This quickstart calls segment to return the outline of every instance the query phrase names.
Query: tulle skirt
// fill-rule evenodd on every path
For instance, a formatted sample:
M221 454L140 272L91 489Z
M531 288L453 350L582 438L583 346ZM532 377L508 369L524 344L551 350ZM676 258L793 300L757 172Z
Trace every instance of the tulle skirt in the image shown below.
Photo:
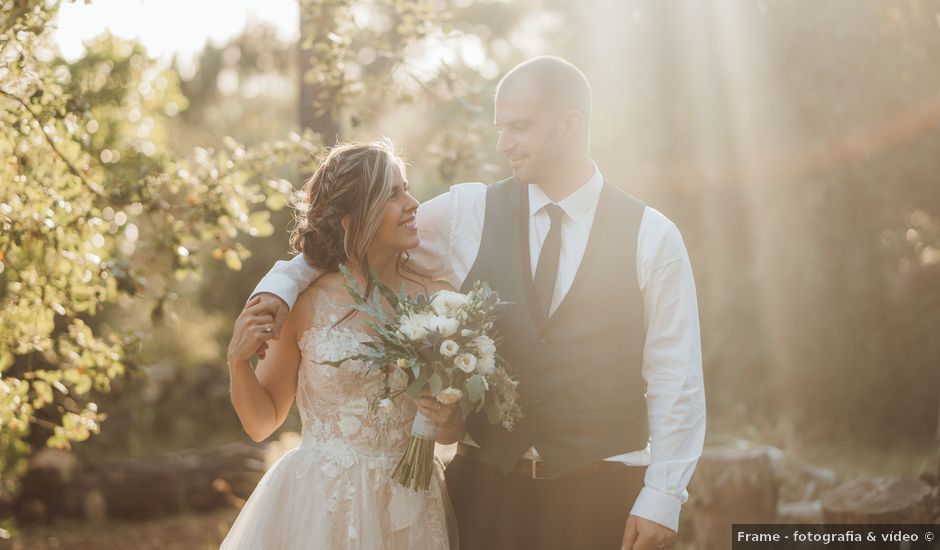
M265 474L244 506L221 546L221 550L284 550L291 549L364 550L449 549L451 539L456 540L453 518L444 487L442 469L438 462L429 491L414 491L402 487L391 479L391 473L400 456L399 452L374 455L359 452L337 441L326 443L303 445L286 453Z

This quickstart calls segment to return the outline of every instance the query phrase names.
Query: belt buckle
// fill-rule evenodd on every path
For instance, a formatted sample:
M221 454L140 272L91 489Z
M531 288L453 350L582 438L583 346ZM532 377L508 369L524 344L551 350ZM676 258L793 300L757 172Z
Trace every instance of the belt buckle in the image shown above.
M541 459L531 459L531 479L535 480L538 479L548 479L547 476L540 476L538 472L538 465L543 462Z

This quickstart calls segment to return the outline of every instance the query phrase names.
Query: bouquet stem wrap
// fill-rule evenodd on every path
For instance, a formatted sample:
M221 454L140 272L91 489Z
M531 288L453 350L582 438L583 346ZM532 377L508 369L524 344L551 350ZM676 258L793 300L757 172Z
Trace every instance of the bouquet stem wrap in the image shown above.
M428 490L433 469L434 449L437 430L436 425L419 411L415 416L412 427L412 436L392 475L395 480L404 487L416 490Z

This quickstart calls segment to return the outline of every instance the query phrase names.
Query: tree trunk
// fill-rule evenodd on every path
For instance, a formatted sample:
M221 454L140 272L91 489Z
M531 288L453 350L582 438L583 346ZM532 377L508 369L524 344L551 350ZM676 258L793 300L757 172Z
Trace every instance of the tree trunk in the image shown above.
M727 550L731 545L731 523L772 523L776 519L778 483L774 475L770 459L763 450L715 449L705 448L689 487L695 543L694 547L699 550Z
M317 53L312 45L314 35L327 33L333 30L334 25L331 6L327 3L315 9L306 6L301 1L299 9L300 39L298 43L299 78L300 79L299 108L300 126L302 130L310 129L319 134L325 146L332 146L339 140L340 128L336 115L331 107L329 99L322 96L329 95L329 91L316 83Z
M876 478L865 478L844 483L827 495L823 500L823 514L825 523L882 524L913 523L932 523L933 517L931 498L931 487L920 480L908 479L900 480Z

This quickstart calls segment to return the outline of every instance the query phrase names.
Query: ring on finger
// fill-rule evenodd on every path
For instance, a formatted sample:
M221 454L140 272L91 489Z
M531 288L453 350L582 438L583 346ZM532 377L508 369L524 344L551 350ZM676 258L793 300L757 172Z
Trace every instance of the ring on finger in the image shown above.
M264 333L271 333L273 332L273 328L269 325L266 325L263 330Z

